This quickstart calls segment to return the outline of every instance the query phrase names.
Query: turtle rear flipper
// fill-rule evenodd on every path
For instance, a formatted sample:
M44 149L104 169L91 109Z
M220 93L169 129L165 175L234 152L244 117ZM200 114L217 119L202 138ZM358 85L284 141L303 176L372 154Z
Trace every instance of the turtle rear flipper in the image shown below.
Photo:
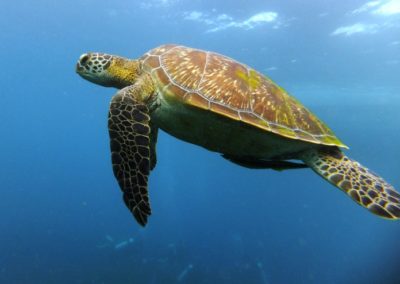
M356 202L378 216L388 219L400 219L400 195L391 185L375 174L357 162L347 157L336 147L327 148L308 150L301 155L301 159L318 174L349 195Z
M308 166L304 164L281 160L266 160L258 159L243 157L238 157L227 154L220 155L227 160L233 163L246 168L253 169L270 169L278 171L282 171L292 169L299 169L308 168Z

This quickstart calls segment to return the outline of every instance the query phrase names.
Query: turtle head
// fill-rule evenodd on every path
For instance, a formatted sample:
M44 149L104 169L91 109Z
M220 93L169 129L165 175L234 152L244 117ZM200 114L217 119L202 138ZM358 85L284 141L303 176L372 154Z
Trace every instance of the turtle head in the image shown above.
M85 53L80 56L76 66L76 71L80 76L89 81L104 86L109 87L122 88L133 84L139 75L139 60L129 60L129 59L117 56L100 53Z

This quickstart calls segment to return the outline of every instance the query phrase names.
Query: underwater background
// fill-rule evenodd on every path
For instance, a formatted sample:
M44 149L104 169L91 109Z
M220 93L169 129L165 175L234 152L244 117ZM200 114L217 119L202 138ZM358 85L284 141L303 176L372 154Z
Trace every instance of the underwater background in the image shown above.
M99 51L134 58L161 44L175 43L222 53L249 65L270 77L325 121L350 148L346 153L381 175L400 190L400 0L304 1L267 1L245 0L226 1L172 0L127 1L85 0L76 1L24 0L0 0L0 100L1 104L0 177L0 283L352 283L400 283L400 223L378 218L356 204L352 200L308 169L279 172L270 170L249 170L227 162L217 154L178 140L161 131L157 140L158 163L150 178L150 196L153 213L146 228L139 227L125 206L111 168L107 123L108 102L116 90L88 83L75 74L75 64L81 53Z

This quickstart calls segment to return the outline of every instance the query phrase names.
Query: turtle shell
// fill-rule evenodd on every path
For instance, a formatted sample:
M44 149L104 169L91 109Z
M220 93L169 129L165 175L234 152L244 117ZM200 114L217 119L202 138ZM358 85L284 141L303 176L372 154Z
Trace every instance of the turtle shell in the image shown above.
M157 85L158 91L172 95L183 103L219 114L234 120L241 121L249 125L289 138L319 144L337 146L347 148L333 133L326 125L294 98L270 79L251 68L232 59L216 53L175 45L163 45L148 52L140 58L143 71L151 74Z

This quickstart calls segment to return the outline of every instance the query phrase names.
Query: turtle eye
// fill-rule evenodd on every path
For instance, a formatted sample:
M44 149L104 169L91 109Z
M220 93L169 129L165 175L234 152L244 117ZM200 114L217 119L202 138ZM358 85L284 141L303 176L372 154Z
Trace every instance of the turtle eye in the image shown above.
M86 64L89 59L89 55L85 54L80 57L80 61L79 61L82 66Z

